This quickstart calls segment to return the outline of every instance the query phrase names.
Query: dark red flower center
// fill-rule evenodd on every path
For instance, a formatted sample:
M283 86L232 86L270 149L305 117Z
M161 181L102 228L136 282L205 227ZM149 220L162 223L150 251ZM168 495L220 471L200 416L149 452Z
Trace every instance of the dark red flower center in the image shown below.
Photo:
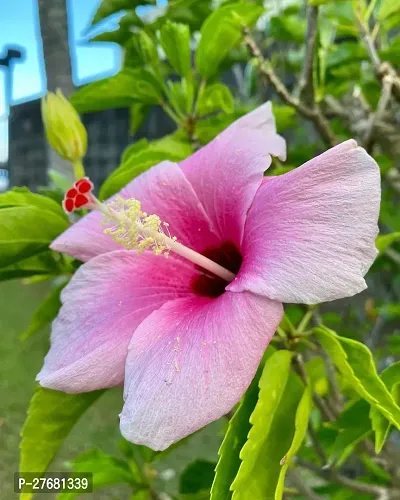
M239 250L237 248L232 242L224 242L219 248L209 248L200 253L227 269L236 274L237 274L242 263L242 257ZM192 291L198 295L215 298L223 294L227 285L226 281L208 272L202 268L196 268L203 273L192 280L191 287Z

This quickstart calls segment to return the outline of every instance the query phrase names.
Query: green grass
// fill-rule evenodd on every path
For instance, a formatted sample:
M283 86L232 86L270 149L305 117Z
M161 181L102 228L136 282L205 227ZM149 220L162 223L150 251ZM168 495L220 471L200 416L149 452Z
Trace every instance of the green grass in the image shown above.
M24 285L15 281L0 284L0 408L0 498L5 500L18 498L13 492L13 473L18 470L19 450L19 434L24 421L27 409L35 384L35 377L40 368L48 347L49 329L44 329L26 341L21 341L18 335L28 327L30 317L43 298L49 287L45 284ZM67 470L67 462L84 451L96 446L107 452L118 454L118 441L120 437L117 417L122 405L122 391L118 387L107 392L81 419L75 427L58 454L50 470ZM164 485L166 491L172 492L176 491L179 474L190 461L200 458L216 461L218 448L221 440L221 430L223 423L219 421L212 424L194 436L185 444L171 451L165 461L157 465L157 470L174 469L177 474L175 478ZM114 487L82 496L86 499L121 499L129 498L128 490L123 487ZM47 500L53 500L53 495L42 495Z

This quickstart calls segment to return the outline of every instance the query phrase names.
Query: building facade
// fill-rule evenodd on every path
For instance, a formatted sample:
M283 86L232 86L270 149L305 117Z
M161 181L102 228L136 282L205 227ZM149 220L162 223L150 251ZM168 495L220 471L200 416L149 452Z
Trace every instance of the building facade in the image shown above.
M88 132L88 151L84 161L86 173L98 187L112 171L119 166L120 158L127 145L141 138L155 139L172 132L175 128L173 123L160 108L155 107L151 111L142 126L134 136L129 136L129 110L124 108L85 114L82 119ZM40 99L11 107L9 131L9 154L8 167L11 186L25 186L32 190L48 184L47 169L52 167L48 163L46 143L40 108Z
M47 156L44 138L44 132L40 110L40 100L35 100L11 108L9 120L9 153L8 164L10 184L12 187L17 186L25 186L31 189L35 189L40 186L47 184Z
M0 161L0 193L6 191L9 187L8 163Z

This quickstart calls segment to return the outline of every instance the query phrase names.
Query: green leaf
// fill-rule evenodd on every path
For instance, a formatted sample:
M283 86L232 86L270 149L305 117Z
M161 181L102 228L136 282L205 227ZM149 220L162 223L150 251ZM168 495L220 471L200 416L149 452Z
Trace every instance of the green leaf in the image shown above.
M117 457L107 454L100 450L95 448L83 453L72 461L72 465L73 471L77 473L82 472L89 472L93 473L93 488L94 490L115 484L126 483L133 487L140 482L140 477L135 476L129 466L128 462ZM81 496L82 493L65 492L58 495L56 500L72 500Z
M382 20L382 28L387 32L392 32L396 30L400 24L400 11L396 11L391 15L387 17L383 22ZM394 64L397 65L397 59Z
M169 101L173 108L178 114L183 115L188 114L191 110L193 102L193 85L187 84L186 80L182 79L182 80L177 82L167 81L167 89L166 93Z
M156 76L150 69L142 68L129 70L133 81L131 92L134 99L149 105L158 104L163 100L163 96L161 86Z
M395 14L400 12L400 3L396 0L383 0L380 7L378 15L378 21L382 21Z
M273 113L275 118L277 130L279 133L295 125L296 123L296 113L293 107L285 105L280 105L273 103Z
M119 19L119 26L124 29L128 31L132 36L133 28L143 28L144 24L141 18L137 14L135 10L129 10ZM149 3L155 3L157 0L150 0L149 2L143 1L139 2L142 4ZM131 6L135 6L134 5L131 1Z
M53 187L40 186L42 187L38 187L37 192L42 195L55 201L58 206L62 208L62 203L64 196L64 192L65 190L60 190L62 189L56 187L52 188ZM68 183L68 187L66 190L71 187L73 181L72 180ZM68 218L65 212L63 210L63 214L65 218Z
M371 408L370 415L373 430L375 431L375 446L376 454L380 452L389 434L391 427L390 422L375 408ZM400 362L396 362L384 370L380 375L382 381L390 392L393 398L398 405L400 405Z
M358 65L352 64L352 57L350 59L332 67L329 70L330 77L329 82L331 85L335 85L335 80L338 82L342 82L347 80L352 81L361 79L361 67Z
M44 209L39 206L29 205L15 206L0 209L0 267L6 267L43 251L47 249L52 241L62 232L68 228L68 222L64 216L60 215L54 211ZM52 200L45 198L50 202L57 206Z
M324 4L333 3L337 3L341 1L347 1L345 0L308 0L308 4L312 6L319 6Z
M64 282L54 287L45 298L38 308L35 311L31 319L28 327L21 335L21 339L24 340L28 338L52 321L57 315L61 306L61 302L60 298L61 292L67 283Z
M169 0L167 9L164 18L164 22L168 19L172 20L172 21L189 25L192 32L199 31L205 19L213 9L212 0Z
M251 428L250 417L256 405L258 399L259 389L258 385L262 374L265 363L273 354L276 350L270 345L265 353L255 376L248 389L243 397L237 410L229 422L229 426L218 453L219 457L215 472L215 477L212 486L210 500L227 500L231 498L232 494L230 487L233 482L241 464L240 456L240 452L246 442L248 434Z
M329 391L329 383L327 378L326 367L324 360L320 356L316 356L310 360L305 363L305 368L310 384L315 392L321 396L325 396Z
M130 32L119 27L118 29L111 31L107 31L99 34L89 39L89 41L94 43L97 42L101 42L116 43L120 45L124 45L128 41L132 34Z
M363 453L360 457L360 459L365 468L381 481L389 485L392 483L392 477L390 473L386 471L383 467L377 464L374 459L366 453Z
M192 111L193 106L194 102L194 84L193 79L191 75L190 75L186 78L182 78L181 81L181 92L184 97L184 101L186 104L186 114L190 114Z
M120 165L105 181L102 185L100 190L99 197L102 200L106 199L118 192L120 190L136 177L150 168L164 160L167 159L165 154L159 151L152 151L147 149L139 153L136 158L132 158L128 161Z
M30 205L48 211L53 212L68 221L68 219L60 204L57 203L52 199L46 196L30 192L27 188L15 188L14 189L1 194L0 195L0 209Z
M331 357L333 362L345 379L359 395L374 407L396 426L400 428L400 409L383 382L379 377L376 370L372 355L368 348L363 344L354 340L338 336L336 333L323 326L314 329L315 334L321 344Z
M263 12L263 7L256 4L240 1L223 6L215 10L211 14L205 21L201 29L201 37L196 50L196 67L200 75L207 79L213 76L218 70L220 65L229 52L242 38L242 31L244 26L252 26Z
M374 79L373 79L371 74L371 78L361 78L360 83L361 89L366 100L370 106L374 109L378 106L381 90L380 84Z
M167 456L172 452L187 443L197 432L201 432L201 429L176 442L163 451L155 451L143 445L134 444L122 438L118 443L121 453L129 460L132 466L132 458L138 463L149 464L156 461L164 461Z
M336 30L335 23L328 17L323 17L318 21L318 26L319 44L325 55L327 51L331 48L332 42L333 42Z
M248 99L256 93L258 81L257 78L258 74L257 70L257 66L254 62L254 60L249 60L251 61L247 62L244 71L244 76L243 74L244 79L243 86L244 97Z
M139 151L144 149L148 147L149 143L148 139L143 138L139 140L138 140L126 147L122 155L121 159L121 163L123 163L127 161L130 157L134 155Z
M312 407L312 393L310 387L306 387L296 412L295 421L295 431L292 442L289 449L281 461L282 467L280 472L277 486L275 494L275 500L282 500L284 489L284 481L286 473L292 461L298 450L299 450L306 435L309 420Z
M103 19L104 19L115 13L119 12L123 10L129 10L134 8L140 5L149 4L155 4L157 0L102 0L91 22L92 26L96 24Z
M381 172L381 175L385 175L390 171L393 166L393 161L391 157L389 155L380 153L375 153L373 157L378 164ZM400 51L399 53L399 58L400 56Z
M154 499L154 495L152 490L148 489L141 489L137 491L133 493L133 494L130 498L130 500L152 500Z
M384 225L388 227L390 231L400 232L400 212L398 209L396 201L398 196L398 192L387 188L382 191L381 207L380 214L380 220Z
M202 490L196 493L182 494L178 496L179 500L209 500L210 496L210 490Z
M356 65L352 63L352 57L346 61L339 65L334 65L336 66L330 68L330 72L331 78L330 85L335 84L335 80L338 81L346 81L346 79L349 81L360 80L361 76L361 69L360 65Z
M379 54L383 60L388 61L396 65L400 59L400 35L397 35L397 36L390 40L389 45L386 49L379 51ZM400 15L400 10L399 13Z
M340 466L352 452L357 444L366 438L372 431L371 422L369 416L370 406L365 400L360 399L344 410L336 421L329 426L338 431L338 435L330 450L328 462Z
M218 69L218 73L222 74L227 71L230 71L235 64L241 64L239 65L245 64L248 60L248 52L245 46L241 44L239 39L238 44L231 48L226 56L223 60Z
M28 278L33 276L52 277L62 274L63 270L62 265L56 260L54 251L45 251L31 257L19 261L9 266L4 267L0 269L0 281L4 281L21 278Z
M359 34L355 15L352 2L347 0L343 1L330 1L328 5L324 8L324 15L333 22L335 26L336 35L340 41L343 35L347 40L349 36L357 39Z
M129 113L130 117L130 126L129 130L131 135L136 134L137 130L141 127L150 110L150 106L139 102L134 102L130 107Z
M270 21L270 31L269 35L276 40L280 40L288 42L294 42L300 44L304 42L306 27L306 23L305 19L302 19L295 15L281 15L276 17L272 17Z
M176 133L158 140L149 142L147 146L133 152L129 156L125 155L123 163L108 177L101 187L99 197L104 200L117 192L133 179L151 167L164 160L177 161L181 161L192 153L192 146L186 141L182 140L180 134Z
M194 494L210 488L213 482L215 465L217 464L204 460L196 460L186 467L180 476L179 481L179 492L182 494Z
M20 472L35 472L40 473L45 472L65 439L83 413L93 404L104 391L103 390L80 394L69 394L44 388L38 387L30 403L28 414L21 433ZM31 498L32 494L25 494L21 496L26 500Z
M346 64L354 65L355 61L360 61L367 60L368 56L366 50L364 46L358 43L352 42L344 42L339 44L332 46L331 51L328 55L327 60L327 68L331 68Z
M400 335L398 334L393 334L389 339L389 351L392 355L396 355L396 356L400 354Z
M111 31L107 31L90 38L90 42L112 42L117 43L124 46L132 37L133 32L132 28L143 28L144 24L140 17L136 13L134 10L129 10L121 17L119 21L119 26L117 30Z
M400 241L400 232L394 232L394 233L383 235L378 236L375 243L376 247L378 250L380 255L384 253L388 247L389 248L394 242Z
M135 35L131 33L129 38L124 45L123 54L123 70L128 69L133 69L144 66L141 53L140 55L138 44L135 38Z
M356 493L356 497L353 491L340 485L329 483L326 485L313 487L314 492L320 495L323 500L329 499L330 500L374 500L374 497L369 494ZM299 497L303 500L305 497Z
M200 116L203 116L221 110L226 114L233 113L234 105L234 99L228 87L221 83L216 83L206 87L199 98L197 105L197 110Z
M116 108L129 107L134 100L132 89L135 81L130 69L126 69L113 76L90 83L80 88L71 95L70 101L79 113L84 113L93 112Z
M196 125L196 134L199 140L200 144L205 145L213 139L221 132L237 119L250 110L251 109L238 109L240 110L235 110L235 112L231 114L220 114L213 116L208 117L204 119L199 120Z
M151 66L154 70L158 72L159 68L159 59L157 49L154 42L151 38L144 30L140 30L139 32L134 34L133 38L133 42L136 46L137 51L142 59L143 64L147 64Z
M132 69L126 68L114 76L97 81L84 86L73 93L70 100L79 113L85 113L124 107L130 107L134 101L139 101L146 104L158 104L162 99L162 94L159 83L154 75L149 69L143 68Z
M171 65L178 74L185 77L189 74L191 67L190 38L190 31L187 25L172 22L168 20L167 21L160 30L159 41Z
M304 309L301 305L290 305L286 306L285 310L285 314L286 318L291 325L297 325L300 323L304 316Z
M248 435L248 439L241 451L240 456L242 463L238 473L231 487L234 492L232 498L234 500L262 500L274 498L281 466L280 462L290 448L295 432L295 414L303 393L302 384L298 377L290 370L293 353L280 349L266 363L259 385L260 389L258 402L250 418L252 427Z
M134 446L135 453L138 453L144 463L150 463L152 462L160 456L162 452L158 451L155 451L143 445L140 445L132 444L133 448ZM173 445L171 447L178 446L179 441ZM165 449L164 452L166 451Z

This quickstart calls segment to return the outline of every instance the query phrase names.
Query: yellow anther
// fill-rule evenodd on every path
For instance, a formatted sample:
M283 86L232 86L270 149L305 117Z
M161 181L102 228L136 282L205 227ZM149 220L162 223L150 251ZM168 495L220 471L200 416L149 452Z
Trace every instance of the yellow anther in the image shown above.
M143 253L146 249L151 249L155 255L163 255L168 256L170 249L168 242L169 236L168 223L163 223L158 216L154 214L150 215L141 210L141 204L138 200L132 199L125 199L118 197L106 206L107 210L102 212L105 214L103 224L107 226L103 233L111 236L115 241L128 249L134 249L139 253ZM164 233L162 226L165 227L168 233L168 238ZM176 242L176 236L171 239Z

